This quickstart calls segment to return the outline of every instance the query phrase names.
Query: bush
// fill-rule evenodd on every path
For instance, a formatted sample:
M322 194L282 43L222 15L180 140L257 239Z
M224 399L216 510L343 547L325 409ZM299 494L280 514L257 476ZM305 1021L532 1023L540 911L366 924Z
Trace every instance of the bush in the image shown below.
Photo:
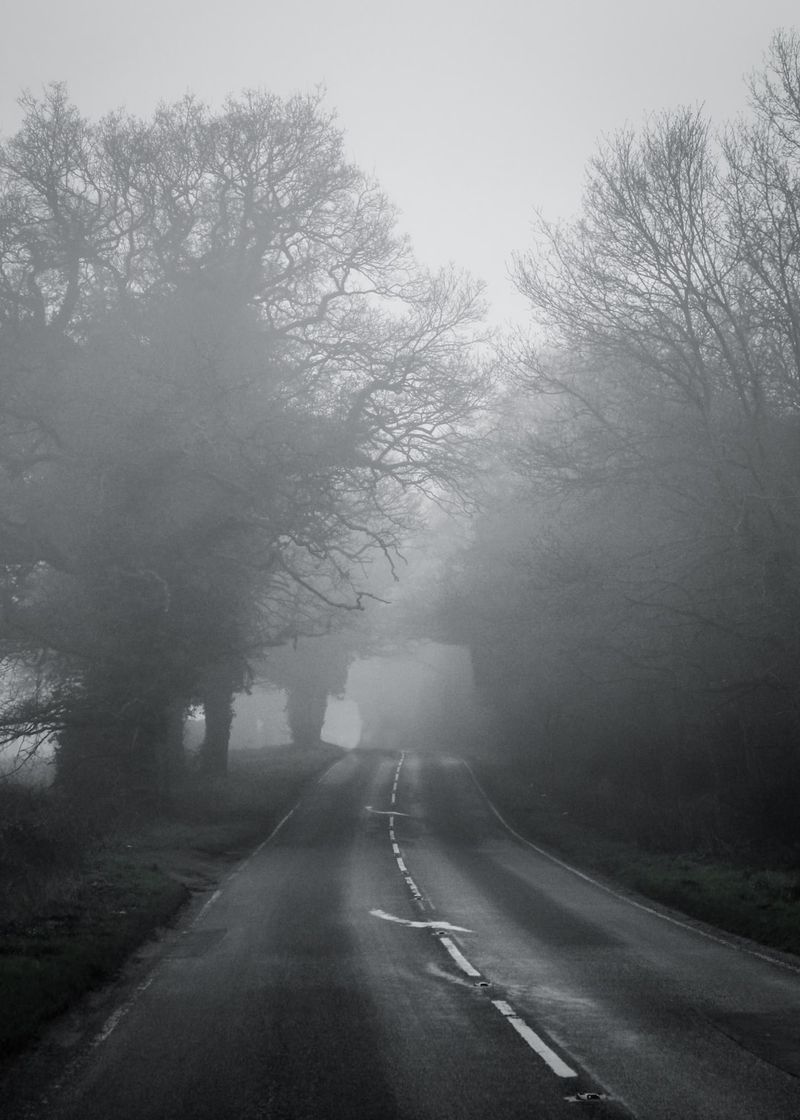
M74 888L74 882L93 837L92 827L87 817L75 814L68 801L49 790L32 789L9 782L0 784L0 912L7 927L24 923L31 913L45 905L69 896Z

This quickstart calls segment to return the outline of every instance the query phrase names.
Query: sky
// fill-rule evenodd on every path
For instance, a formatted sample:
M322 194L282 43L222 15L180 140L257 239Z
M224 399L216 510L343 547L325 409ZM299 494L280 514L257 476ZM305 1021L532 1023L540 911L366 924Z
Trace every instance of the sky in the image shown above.
M574 216L579 211L585 167L600 139L627 125L639 125L649 113L684 104L702 104L719 123L747 110L745 76L760 64L775 29L800 25L800 4L783 0L382 0L60 0L3 0L3 33L0 45L0 135L11 134L21 119L17 99L24 87L37 93L46 81L65 80L75 104L90 118L122 106L141 116L189 91L217 106L228 93L259 86L283 95L325 86L327 106L336 110L352 158L377 178L401 212L401 224L424 262L435 267L453 261L486 281L493 322L525 322L525 306L506 278L510 255L529 247L535 211L552 220Z

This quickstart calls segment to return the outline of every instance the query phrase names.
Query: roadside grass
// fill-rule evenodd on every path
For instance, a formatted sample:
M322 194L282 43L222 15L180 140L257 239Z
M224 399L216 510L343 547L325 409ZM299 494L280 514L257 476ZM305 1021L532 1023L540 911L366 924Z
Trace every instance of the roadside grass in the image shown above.
M483 758L471 761L479 780L505 819L522 835L582 869L591 870L646 897L729 932L779 950L800 955L800 865L796 853L743 851L724 854L692 851L671 852L653 851L632 842L605 836L541 793L527 770Z
M128 954L156 928L168 922L189 896L188 888L156 869L148 868L112 853L105 853L86 862L70 897L31 916L27 923L3 930L0 939L0 1053L16 1050L35 1036L42 1024L66 1008L78 996L111 976Z
M227 779L208 784L200 779L187 781L173 799L168 812L153 820L135 821L120 832L118 839L135 851L146 853L163 863L166 853L182 848L202 855L238 858L268 834L298 799L307 783L347 752L343 748L324 743L316 747L300 749L291 745L232 751Z
M93 834L47 792L3 792L1 810L13 805L0 826L0 992L0 1055L14 1053L35 1040L45 1024L86 992L111 978L141 943L175 918L193 890L208 890L232 862L240 858L271 831L301 795L305 785L344 753L339 747L324 745L310 750L282 747L232 753L229 780L212 785L189 781L167 810L157 816L127 817L114 833Z

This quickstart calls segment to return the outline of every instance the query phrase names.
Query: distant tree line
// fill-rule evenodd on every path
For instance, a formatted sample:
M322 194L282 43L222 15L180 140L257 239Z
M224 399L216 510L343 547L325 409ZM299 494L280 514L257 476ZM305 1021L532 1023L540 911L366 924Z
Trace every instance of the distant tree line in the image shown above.
M485 399L486 379L473 349L481 303L477 286L452 270L431 275L416 263L381 190L344 158L342 135L316 96L285 99L248 91L215 113L192 97L162 107L147 121L118 112L90 123L57 84L38 97L25 95L22 127L0 147L0 649L4 691L1 738L55 736L58 780L76 790L168 791L183 767L182 726L189 707L202 703L206 716L205 766L210 772L224 772L233 694L246 687L253 662L281 643L337 628L336 617L362 607L375 585L374 568L393 569L398 547L417 519L417 494L457 493L469 476L470 419Z
M528 300L537 328L530 339L506 343L507 395L496 454L497 471L470 547L456 559L441 609L451 635L470 645L480 686L499 723L505 747L535 768L538 789L607 829L663 846L716 846L748 840L793 843L800 840L800 367L800 38L791 32L775 36L763 69L750 80L751 113L716 134L697 108L665 113L604 143L588 167L583 209L577 222L540 225L536 248L515 261L516 286Z
M0 662L4 692L1 737L56 736L59 781L73 789L165 792L183 769L183 718L198 703L206 710L203 765L212 775L225 772L232 698L279 645L298 649L273 658L273 679L291 692L289 720L298 743L318 739L328 694L343 689L349 661L367 638L339 633L345 620L391 579L404 541L421 530L420 499L449 494L478 508L468 546L456 549L436 590L438 612L416 591L400 622L407 635L466 644L502 749L531 768L537 788L604 828L664 847L800 841L800 170L800 37L776 35L762 69L751 78L751 113L717 133L697 108L664 113L603 143L588 168L582 215L572 223L539 225L536 244L514 261L515 283L530 305L533 329L502 339L492 363L504 372L492 429L476 421L489 392L478 288L453 270L431 275L416 264L383 194L344 157L342 137L318 98L246 93L213 112L190 96L142 121L119 112L89 123L57 85L24 100L23 126L0 147Z

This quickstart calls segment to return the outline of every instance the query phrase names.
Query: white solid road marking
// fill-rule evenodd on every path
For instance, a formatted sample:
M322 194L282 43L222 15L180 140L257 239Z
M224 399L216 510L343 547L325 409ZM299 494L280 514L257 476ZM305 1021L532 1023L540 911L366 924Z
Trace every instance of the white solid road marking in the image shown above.
M508 832L521 842L545 858L583 880L632 907L654 916L665 922L696 934L708 940L738 952L742 952L794 973L800 973L800 967L782 959L735 942L662 912L635 900L601 882L557 857L529 840L514 829L504 818L492 802L475 775L469 763L460 759L494 815Z
M299 800L295 805L279 822L265 840L261 842L247 858L237 867L237 872L241 870L254 858L259 854L262 849L268 845L287 822L295 812L299 804ZM325 771L324 777L332 767Z
M386 815L391 817L396 816L406 817L410 815L393 809L391 810L378 810L369 805L365 806L365 810L377 815Z
M221 894L221 889L216 889L207 901L205 902L192 922L192 926L195 924L217 900Z
M133 999L115 1010L108 1018L100 1031L93 1041L92 1046L96 1047L106 1040L114 1030L120 1021L127 1014L134 1001Z
M555 1074L562 1078L572 1078L578 1076L577 1072L569 1066L521 1019L510 1005L505 1001L493 1000L492 1003L530 1047L541 1057Z
M373 916L409 927L416 928L446 929L455 932L470 933L474 931L462 927L457 926L445 921L439 921L431 920L427 921L413 920L398 917L380 909L374 909L369 912Z

